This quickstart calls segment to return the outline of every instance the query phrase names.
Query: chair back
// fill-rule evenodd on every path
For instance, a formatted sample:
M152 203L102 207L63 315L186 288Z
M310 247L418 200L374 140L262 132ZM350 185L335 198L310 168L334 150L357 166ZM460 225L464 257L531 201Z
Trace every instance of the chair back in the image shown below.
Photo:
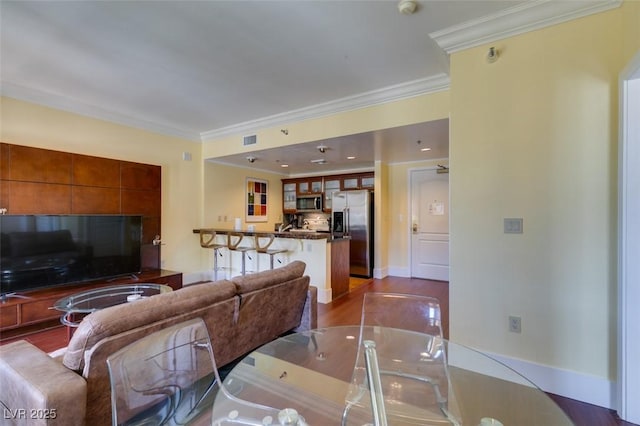
M262 253L266 253L273 242L275 238L275 234L265 234L263 235L255 235L255 247L257 252Z
M203 320L196 318L155 332L125 347L108 357L107 361L111 384L112 420L114 425L152 424L157 425L183 425L198 417L212 406L214 395L213 391L217 376L209 335Z
M215 230L201 229L199 233L200 237L200 244L202 248L217 248L225 245L224 244L216 243L216 236L217 234Z
M448 373L441 327L440 305L436 298L404 294L370 292L365 294L363 302L358 352L346 401L346 407L343 418L343 425L348 425L349 411L370 412L374 426L390 424L397 425L413 424L430 425L457 425L456 416L450 413L457 412L457 407L452 408L450 403L451 389Z
M214 426L235 425L276 425L279 420L284 418L296 420L291 425L306 425L304 418L291 409L281 410L243 400L233 394L241 391L241 386L232 393L224 384L217 369L211 342L205 322L199 317L155 332L125 347L108 357L107 361L111 383L112 407L112 425L182 426L188 424L206 424Z
M361 325L395 328L417 332L442 337L440 305L438 299L426 296L392 293L367 292L364 296L361 320Z

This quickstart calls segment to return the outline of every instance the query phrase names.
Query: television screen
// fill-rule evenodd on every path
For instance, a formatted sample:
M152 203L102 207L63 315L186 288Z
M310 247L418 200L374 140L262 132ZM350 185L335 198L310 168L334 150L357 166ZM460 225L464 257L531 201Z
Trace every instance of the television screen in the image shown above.
M0 220L0 293L4 294L31 290L40 288L118 276L128 274L139 273L141 268L142 216L90 215L1 215Z

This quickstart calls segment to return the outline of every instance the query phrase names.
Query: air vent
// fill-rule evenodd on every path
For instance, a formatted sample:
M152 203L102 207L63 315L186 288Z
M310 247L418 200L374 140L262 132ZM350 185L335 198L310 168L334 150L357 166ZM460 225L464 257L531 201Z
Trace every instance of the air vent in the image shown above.
M257 144L256 143L257 141L257 136L255 135L252 135L248 136L244 136L243 140L243 144L244 146Z

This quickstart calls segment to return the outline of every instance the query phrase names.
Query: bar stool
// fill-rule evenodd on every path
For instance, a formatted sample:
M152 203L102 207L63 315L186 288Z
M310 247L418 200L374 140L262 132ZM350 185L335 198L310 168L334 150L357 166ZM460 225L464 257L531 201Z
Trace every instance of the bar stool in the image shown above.
M218 256L223 256L220 252L221 249L227 248L226 244L217 243L215 240L216 236L216 231L207 229L200 229L200 244L202 248L213 249L214 251L214 264L213 268L214 274L214 280L217 280L217 274L219 269L218 264Z
M270 257L270 269L274 269L274 257L276 254L283 253L289 251L286 249L269 249L269 247L273 242L275 238L275 234L264 234L260 235L255 235L255 248L258 254L262 253L263 254L268 254ZM268 239L268 241L265 245L261 246L260 243L260 238Z
M254 247L246 246L239 246L239 245L245 235L239 232L230 232L227 234L228 238L227 247L230 251L234 251L239 252L242 254L241 274L244 275L246 274L246 259L248 251L254 250Z

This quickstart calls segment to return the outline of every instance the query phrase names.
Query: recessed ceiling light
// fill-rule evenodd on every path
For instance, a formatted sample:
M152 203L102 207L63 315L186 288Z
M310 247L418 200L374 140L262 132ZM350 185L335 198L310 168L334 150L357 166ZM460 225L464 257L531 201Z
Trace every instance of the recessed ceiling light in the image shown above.
M356 158L355 156L348 156L347 158L348 160L352 160Z
M318 159L310 160L311 163L318 164L326 164L327 162L327 160L323 158L322 159Z
M432 149L430 148L422 148L421 151L424 152L429 151Z
M284 168L289 167L289 165L287 164L281 164L281 167Z

